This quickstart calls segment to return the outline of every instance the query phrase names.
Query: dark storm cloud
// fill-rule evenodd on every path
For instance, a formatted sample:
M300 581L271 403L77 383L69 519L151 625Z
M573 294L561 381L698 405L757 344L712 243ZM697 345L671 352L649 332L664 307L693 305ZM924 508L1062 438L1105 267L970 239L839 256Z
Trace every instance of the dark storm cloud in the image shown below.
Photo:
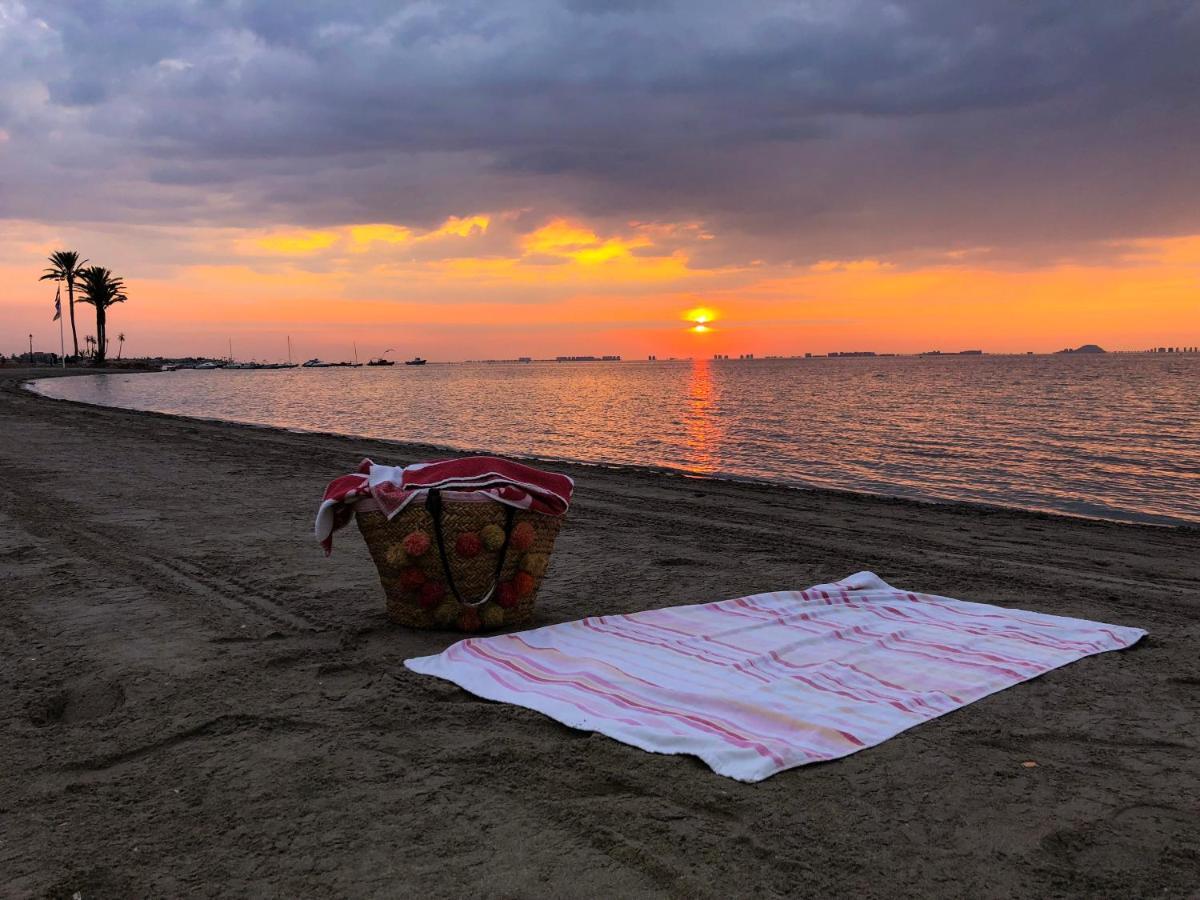
M1193 173L1200 137L1200 11L1196 2L1016 2L1002 1L731 3L573 0L563 3L214 2L0 2L0 126L10 137L0 148L0 215L228 223L388 221L429 225L450 214L522 208L621 220L703 219L721 238L710 257L813 259L966 244L1065 246L1089 239L1200 230L1200 181Z

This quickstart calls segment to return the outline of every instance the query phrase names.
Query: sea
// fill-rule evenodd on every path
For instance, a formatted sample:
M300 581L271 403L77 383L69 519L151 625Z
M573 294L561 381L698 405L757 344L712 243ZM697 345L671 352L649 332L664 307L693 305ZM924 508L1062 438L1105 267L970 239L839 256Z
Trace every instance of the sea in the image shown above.
M1047 355L1043 356L962 356L471 364L317 369L181 371L41 380L33 388L53 398L309 431L327 432L542 459L670 469L692 475L854 491L935 501L964 501L1096 518L1163 525L1200 524L1200 356L1168 354ZM399 446L390 464L411 462Z

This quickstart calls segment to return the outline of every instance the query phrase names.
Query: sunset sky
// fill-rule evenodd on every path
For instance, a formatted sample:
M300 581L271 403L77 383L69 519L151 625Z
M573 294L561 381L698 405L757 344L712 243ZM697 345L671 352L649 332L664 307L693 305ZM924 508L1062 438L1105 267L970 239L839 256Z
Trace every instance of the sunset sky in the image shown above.
M175 2L0 0L0 352L59 348L52 287L37 281L50 250L70 247L126 278L129 302L111 311L110 335L127 334L125 354L218 355L282 359L290 334L297 358L380 354L448 359L611 353L640 356L927 350L1047 351L1091 341L1116 349L1200 342L1200 3L1162 0L727 3L589 0L460 3L260 0ZM80 336L94 332L89 307L80 308ZM711 321L698 331L688 313L700 308Z

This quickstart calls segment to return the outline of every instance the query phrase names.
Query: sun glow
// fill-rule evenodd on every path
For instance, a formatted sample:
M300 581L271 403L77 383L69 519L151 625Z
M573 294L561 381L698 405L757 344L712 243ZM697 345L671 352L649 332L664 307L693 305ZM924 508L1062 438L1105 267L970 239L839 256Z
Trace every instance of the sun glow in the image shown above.
M684 316L685 320L695 323L689 330L694 333L700 334L707 333L713 330L709 324L717 317L715 311L709 308L703 307L699 307L687 311Z

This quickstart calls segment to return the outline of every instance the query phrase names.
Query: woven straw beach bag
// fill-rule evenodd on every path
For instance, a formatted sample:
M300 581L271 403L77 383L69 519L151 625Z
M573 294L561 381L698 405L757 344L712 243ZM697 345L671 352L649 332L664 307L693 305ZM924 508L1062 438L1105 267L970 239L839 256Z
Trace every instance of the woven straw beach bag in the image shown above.
M386 599L389 618L396 623L416 628L441 628L472 632L525 624L532 619L535 599L544 577L563 517L521 510L490 500L448 500L437 490L429 490L425 503L412 503L389 521L379 510L356 511L356 522L377 568Z

